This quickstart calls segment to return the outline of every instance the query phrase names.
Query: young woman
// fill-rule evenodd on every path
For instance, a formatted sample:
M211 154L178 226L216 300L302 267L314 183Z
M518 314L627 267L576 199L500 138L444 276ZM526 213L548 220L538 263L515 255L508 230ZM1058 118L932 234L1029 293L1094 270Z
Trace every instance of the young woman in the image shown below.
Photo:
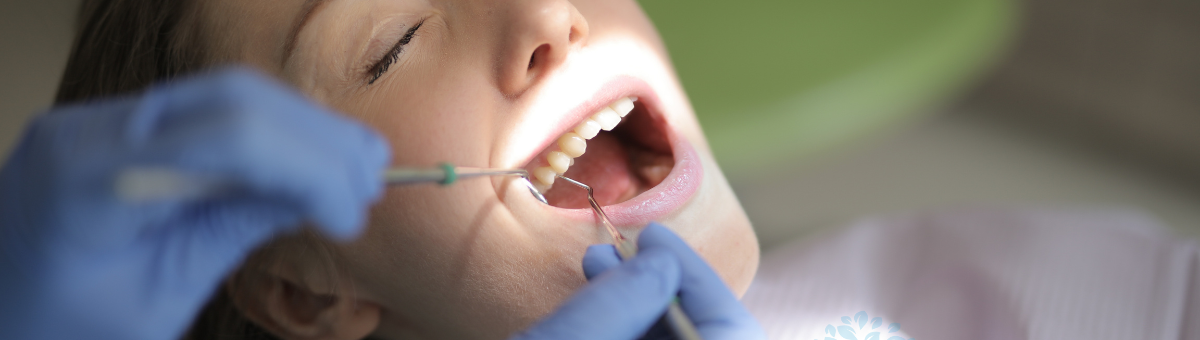
M444 161L463 166L529 169L550 202L542 205L511 179L467 180L451 186L389 187L370 212L364 234L349 243L330 243L308 233L278 239L249 258L230 278L191 331L195 338L261 329L279 338L298 339L345 336L328 330L364 330L375 338L490 339L506 337L544 317L587 282L579 264L588 245L610 242L585 202L583 190L553 180L557 172L591 185L613 222L629 236L652 221L662 222L688 242L738 295L744 293L757 268L758 250L751 226L714 161L653 26L633 0L543 0L515 1L409 0L203 1L164 2L132 0L84 2L80 34L59 91L58 103L78 102L141 90L152 84L230 64L246 65L286 82L311 99L373 129L386 139L393 166L434 166ZM325 135L318 127L308 136L287 136L286 142L318 148Z

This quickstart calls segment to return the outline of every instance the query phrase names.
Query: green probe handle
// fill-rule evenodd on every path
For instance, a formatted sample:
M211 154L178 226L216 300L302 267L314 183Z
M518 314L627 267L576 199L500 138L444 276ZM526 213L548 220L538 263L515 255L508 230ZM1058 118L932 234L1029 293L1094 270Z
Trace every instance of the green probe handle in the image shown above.
M386 171L384 177L384 181L390 185L400 185L424 183L438 183L442 185L449 185L455 183L459 177L455 166L449 163L442 163L436 168L393 168Z
M440 166L444 172L444 177L440 184L443 185L449 185L454 183L457 179L457 174L453 165L449 163L441 163Z

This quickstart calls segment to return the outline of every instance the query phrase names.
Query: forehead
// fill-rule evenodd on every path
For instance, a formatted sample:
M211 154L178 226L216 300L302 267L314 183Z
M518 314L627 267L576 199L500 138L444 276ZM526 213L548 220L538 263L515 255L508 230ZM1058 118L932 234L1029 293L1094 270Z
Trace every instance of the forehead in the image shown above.
M203 27L210 37L210 55L219 61L247 63L267 71L278 71L280 66L289 32L297 24L306 5L307 0L210 0L201 2L198 13L202 16Z

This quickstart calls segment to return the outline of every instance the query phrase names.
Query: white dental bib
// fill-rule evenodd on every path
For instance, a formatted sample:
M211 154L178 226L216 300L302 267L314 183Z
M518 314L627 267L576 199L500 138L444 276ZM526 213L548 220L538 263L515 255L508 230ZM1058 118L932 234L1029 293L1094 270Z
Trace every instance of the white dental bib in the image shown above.
M763 325L771 339L871 339L871 332L881 340L897 337L920 340L953 339L1200 339L1200 274L1197 270L1197 248L1194 242L1172 237L1168 230L1147 216L1132 212L1105 210L1074 210L1070 211L975 209L863 220L834 234L811 238L782 247L764 257L757 275L743 301Z

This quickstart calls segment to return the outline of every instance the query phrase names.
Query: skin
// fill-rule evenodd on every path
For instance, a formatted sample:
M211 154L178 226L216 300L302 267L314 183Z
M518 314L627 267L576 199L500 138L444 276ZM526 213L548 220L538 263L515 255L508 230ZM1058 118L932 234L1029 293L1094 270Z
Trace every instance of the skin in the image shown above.
M591 97L607 79L624 74L647 81L660 98L668 126L697 149L703 168L703 180L694 197L680 209L656 219L675 230L705 258L739 296L747 289L758 263L758 246L747 218L712 157L690 105L676 77L656 30L633 0L445 0L331 0L319 6L298 35L292 53L285 58L288 35L303 10L302 0L254 1L218 0L202 4L202 21L213 40L209 49L213 60L251 64L292 84L315 100L368 124L391 141L394 165L430 165L448 161L455 164L496 167L522 167L532 155L530 134L549 135L553 119ZM378 307L378 324L371 331L380 338L503 338L527 326L548 313L585 282L579 263L587 245L607 242L608 238L596 224L557 215L507 179L464 181L450 187L418 186L391 188L373 208L365 234L355 242L335 245L342 274L337 285L354 289L329 289L298 281L312 291L349 296L362 305ZM368 70L411 26L425 19L423 25L387 73L370 85ZM303 272L306 264L298 263L288 267Z

